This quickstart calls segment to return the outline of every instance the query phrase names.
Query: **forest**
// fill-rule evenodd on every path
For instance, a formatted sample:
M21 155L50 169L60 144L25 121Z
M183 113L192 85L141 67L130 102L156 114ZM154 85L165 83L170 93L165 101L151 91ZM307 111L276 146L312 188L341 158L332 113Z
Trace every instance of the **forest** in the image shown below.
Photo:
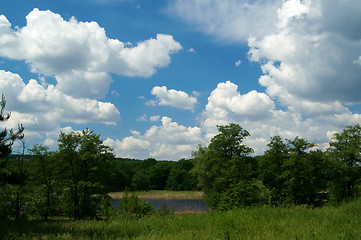
M143 160L125 159L116 158L111 149L105 145L99 135L88 129L81 132L60 133L57 151L50 151L47 146L37 145L25 150L24 127L20 124L17 130L5 128L0 134L0 219L9 219L36 218L45 220L56 217L75 219L101 219L109 213L111 200L108 194L112 192L139 190L203 190L205 200L211 209L221 211L250 206L301 206L320 207L331 204L338 204L356 199L360 196L361 164L361 128L359 124L348 126L340 133L336 133L326 150L319 150L315 144L299 137L292 139L283 139L279 136L272 137L264 154L260 156L252 156L253 150L242 142L251 134L236 123L232 123L222 126L217 126L219 133L213 137L207 146L199 145L197 150L193 152L192 159L181 159L177 162L169 161L158 161L151 158ZM2 95L0 121L7 121L11 115L3 113L7 102ZM12 154L12 146L15 141L22 143L23 149L20 154ZM28 149L30 154L25 154Z

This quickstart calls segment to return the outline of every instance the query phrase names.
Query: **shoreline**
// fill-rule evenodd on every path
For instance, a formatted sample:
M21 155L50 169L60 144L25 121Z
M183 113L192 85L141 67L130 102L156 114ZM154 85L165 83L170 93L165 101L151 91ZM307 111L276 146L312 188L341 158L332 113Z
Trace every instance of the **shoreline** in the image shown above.
M140 200L203 200L203 192L199 191L178 191L156 190L151 190L149 191L133 191L128 192L128 196L129 195L135 194L138 198ZM107 194L114 200L120 200L123 198L124 192L114 192Z

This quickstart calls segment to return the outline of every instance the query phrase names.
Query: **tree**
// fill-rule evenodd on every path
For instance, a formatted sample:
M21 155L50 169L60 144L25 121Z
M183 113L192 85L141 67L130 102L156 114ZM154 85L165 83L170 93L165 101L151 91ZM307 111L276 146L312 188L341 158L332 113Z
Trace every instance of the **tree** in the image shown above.
M149 169L149 176L150 184L151 184L150 188L154 190L163 190L165 189L167 180L174 162L164 161L159 161Z
M151 186L151 184L149 176L147 172L147 171L141 169L141 170L136 171L132 178L131 187L134 190L146 190L144 191L150 190Z
M6 128L2 131L0 133L0 159L2 159L10 154L12 150L12 146L15 140L20 140L24 138L24 133L23 135L24 128L22 124L20 124L17 131L12 130L14 129L7 130ZM11 114L9 113L5 115L4 114L4 110L6 105L6 101L4 96L3 94L0 103L0 108L1 106L0 113L0 122L6 121L10 118Z
M191 170L194 166L191 160L180 159L179 161L175 163L170 172L166 183L166 189L169 190L177 191L194 190L197 188L197 181L195 177L195 176L190 173Z
M284 187L284 182L282 178L283 166L289 156L288 153L288 147L286 143L284 143L280 136L275 136L271 138L271 142L267 144L268 148L265 152L264 156L260 157L259 168L259 172L260 178L265 186L270 190L269 203L277 205L284 201L283 191Z
M264 184L270 191L269 203L274 205L285 204L307 204L317 206L323 205L327 198L327 183L329 176L329 172L330 168L328 160L323 152L319 150L310 150L316 145L298 137L292 140L287 140L286 144L279 136L274 136L271 140L265 153L260 159L259 175Z
M20 210L21 206L20 201L20 196L23 187L25 183L25 172L23 166L23 158L25 149L24 134L24 128L22 124L18 125L18 130L14 131L13 129L7 130L6 128L0 132L0 216L10 216L15 215L16 219L20 217ZM21 140L23 144L23 154L19 156L18 163L15 168L8 162L7 156L11 154L13 144L15 140ZM9 113L5 115L4 110L5 110L6 102L4 95L2 95L0 102L0 122L6 121L10 118L11 114ZM13 203L10 206L9 203Z
M288 157L284 163L282 169L283 171L281 177L284 182L284 194L286 203L303 204L307 204L307 189L309 184L307 176L307 172L309 165L307 164L308 152L305 151L316 145L301 138L297 137L293 140L288 140Z
M339 202L345 200L350 200L354 199L359 196L360 192L359 193L358 185L361 179L361 126L357 124L353 126L348 126L340 133L335 133L335 134L328 150L330 156L333 161L335 168L334 180L332 184L332 196L335 201Z
M104 145L99 136L87 129L79 133L74 132L66 133L61 132L59 139L59 144L58 161L60 170L58 174L60 179L64 184L63 192L65 193L64 200L67 212L76 219L88 218L92 218L96 216L101 206L102 201L108 204L107 187L107 178L112 175L112 166L111 161L115 159L110 148Z
M32 196L33 214L42 216L46 220L50 217L54 215L55 211L58 210L57 203L60 200L58 196L60 195L58 182L56 180L56 163L55 154L48 151L48 147L41 145L34 145L32 149L28 150L33 154L31 169L31 175L29 184L32 192Z
M225 126L217 126L220 133L212 138L208 147L199 146L197 151L193 153L194 160L194 167L193 172L198 178L199 183L205 193L206 199L212 208L221 208L225 209L229 208L242 206L252 204L244 199L248 198L246 189L254 188L253 194L258 191L255 181L255 161L247 156L254 151L243 144L243 140L250 135L247 131L237 124L232 123ZM239 170L245 167L250 171L244 172ZM234 202L235 198L244 198L242 200Z

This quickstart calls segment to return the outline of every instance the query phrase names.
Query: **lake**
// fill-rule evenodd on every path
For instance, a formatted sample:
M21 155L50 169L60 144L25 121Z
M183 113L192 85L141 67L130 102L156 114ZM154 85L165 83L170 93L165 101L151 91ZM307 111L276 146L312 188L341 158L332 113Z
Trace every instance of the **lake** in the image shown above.
M165 203L169 209L174 209L175 212L190 212L195 211L197 212L202 211L200 212L208 211L209 209L206 203L202 200L185 199L179 200L156 200L152 199L146 200L147 199L141 201L146 201L151 205L157 210L161 209L162 205ZM114 207L119 208L120 202L122 200L112 200L112 207Z

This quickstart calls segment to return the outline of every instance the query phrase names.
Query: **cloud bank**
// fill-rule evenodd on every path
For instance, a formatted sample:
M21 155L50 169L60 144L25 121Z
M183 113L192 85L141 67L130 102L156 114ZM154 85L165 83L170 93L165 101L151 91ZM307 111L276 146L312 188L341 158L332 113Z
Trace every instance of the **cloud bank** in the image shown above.
M148 77L154 74L157 68L166 67L170 62L170 54L177 52L182 48L180 44L174 40L171 35L157 34L156 38L137 43L135 47L127 47L126 44L116 39L111 39L106 36L105 30L95 22L79 22L73 17L65 21L60 15L49 11L41 11L36 8L26 16L27 23L25 27L12 29L11 24L4 15L0 15L0 56L18 60L25 60L31 67L31 71L47 76L54 76L57 82L55 87L65 93L77 97L97 98L104 97L112 80L109 73L113 73L126 76L135 76Z
M150 77L160 68L167 67L171 61L170 55L179 51L182 47L171 35L157 34L155 38L142 41L132 47L116 39L111 39L106 36L105 30L95 22L80 22L73 17L68 20L63 19L60 15L49 11L41 11L36 8L26 16L26 25L22 27L12 27L6 16L0 14L0 56L10 59L25 61L30 68L31 72L39 74L39 79L24 80L17 74L0 69L0 92L5 94L8 102L7 109L12 112L12 118L6 123L6 127L15 127L20 122L26 126L26 134L28 139L34 137L43 138L45 143L55 143L60 130L62 125L73 123L98 123L115 125L120 119L120 113L113 103L98 101L109 92L109 87L112 82L111 73L126 76ZM55 78L56 84L50 84L48 78ZM154 116L151 120L157 120Z
M361 96L358 92L361 87L361 55L361 5L352 0L341 1L335 0L330 1L292 0L278 1L274 0L264 1L238 1L228 0L224 1L210 0L195 1L189 0L173 0L168 10L188 24L220 41L249 45L248 53L249 61L259 63L263 74L259 77L259 84L266 89L264 93L253 91L246 93L238 92L237 85L229 81L220 83L209 96L207 104L200 119L200 124L206 133L206 141L216 134L216 125L236 122L249 131L252 137L246 141L255 149L257 154L262 154L270 136L279 135L288 139L298 136L317 142L322 147L326 146L333 132L339 131L347 125L360 123L361 115L350 110L348 106L361 104ZM240 82L237 78L232 81Z

